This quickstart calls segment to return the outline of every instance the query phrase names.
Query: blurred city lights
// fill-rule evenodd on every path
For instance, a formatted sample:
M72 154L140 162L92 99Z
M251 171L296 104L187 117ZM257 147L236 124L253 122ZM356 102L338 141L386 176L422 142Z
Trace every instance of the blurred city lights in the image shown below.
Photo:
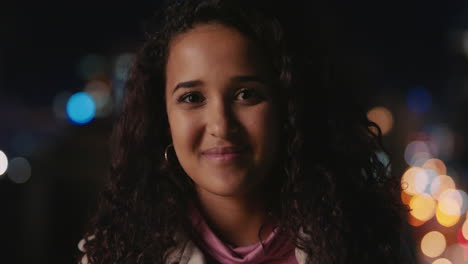
M135 58L135 55L131 53L123 53L116 58L114 66L114 78L117 80L122 81L126 81L128 77L129 70Z
M462 231L462 234L467 241L468 239L468 219L465 219L464 223L463 223L461 231Z
M457 233L457 240L459 244L465 247L467 247L468 245L468 241L464 236L462 229L459 229Z
M84 56L80 61L78 67L78 71L80 76L85 80L90 80L106 74L108 71L108 64L105 58L102 56L95 54L91 54Z
M13 158L15 159L10 160L9 167L7 173L10 180L14 182L19 184L24 183L30 179L31 175L31 167L28 161L24 158L20 157Z
M430 189L431 195L432 195L434 199L438 200L441 193L449 189L455 189L455 184L453 180L450 176L444 175L440 175L434 179L431 184Z
M416 132L411 135L414 140L408 143L405 149L404 158L409 167L402 176L401 181L402 186L401 201L409 207L408 222L411 226L428 232L420 242L422 252L427 258L420 259L421 263L449 264L468 263L468 223L466 214L468 207L468 196L463 190L457 189L455 181L457 171L453 170L452 166L448 168L444 161L452 161L455 144L455 133L450 130L446 124L429 125L421 131ZM412 112L421 114L429 110L431 103L431 95L422 86L412 90L408 96L408 106ZM444 235L436 230L426 230L435 227L430 221L434 216L439 224L438 228L451 228L449 229L442 229L446 235L457 234L455 238L458 243L453 244L453 237L446 241ZM459 225L460 219L464 221L462 226ZM458 232L454 232L456 227Z
M387 134L392 129L393 125L393 116L392 114L387 108L383 107L375 107L370 110L369 110L367 114L367 118L371 121L377 124L380 128L383 135ZM376 132L378 131L373 131Z
M96 117L104 117L110 114L112 110L111 89L110 85L104 81L98 80L92 80L86 84L84 91L88 94L94 99L96 111Z
M114 80L113 79L112 86L114 101L114 110L118 111L117 112L121 110L123 98L125 87L125 83L124 81Z
M433 217L435 213L436 203L432 198L431 196L427 195L422 195L418 194L418 195L413 196L409 204L410 210L411 208L410 214L416 218L417 219L424 222L429 220Z
M0 175L3 175L6 171L8 167L8 159L6 155L3 151L0 150Z
M407 105L410 111L414 113L421 114L423 114L429 110L431 106L432 102L432 97L429 91L423 87L422 86L418 86L409 90L407 97Z
M401 183L403 191L410 195L421 194L428 192L427 187L431 181L430 177L427 172L423 169L419 167L410 167L404 174L401 179Z
M433 154L444 159L450 159L453 153L455 141L454 137L454 133L449 129L449 127L443 124L434 125L424 129L428 135L431 147L432 153Z
M95 103L92 97L88 94L84 92L78 92L70 97L66 106L66 111L68 116L72 123L80 125L86 124L90 122L94 118L96 109Z
M449 260L445 258L440 258L431 263L434 264L451 264L453 263Z
M434 171L439 175L444 175L447 173L447 169L446 166L442 160L433 158L426 161L422 167L422 168L427 169L433 170Z
M465 213L467 208L467 196L465 192L460 190L450 189L446 190L440 194L438 202L439 202L440 209L445 213L451 215L460 215Z
M410 202L412 198L412 195L411 195L404 191L402 191L401 194L401 199L403 203L403 204L408 205L409 205Z
M464 254L464 247L457 243L455 243L446 249L444 256L445 257L451 260L451 262L455 264L459 264L466 263L466 262Z
M405 160L409 166L421 166L428 160L432 158L432 155L429 146L426 142L422 141L412 141L406 146L404 156Z
M459 221L460 217L460 215L454 215L448 214L441 210L440 207L440 202L436 208L436 218L440 225L447 227L450 227L454 225ZM449 206L454 206L453 201L452 204ZM453 207L456 208L458 207Z
M53 100L53 109L54 113L57 118L63 119L67 118L67 113L66 111L67 103L69 99L72 95L72 93L68 92L61 92L55 96Z
M444 251L446 248L446 241L444 235L437 231L433 231L428 233L422 238L421 243L421 249L424 255L433 258L440 256Z
M421 194L426 193L426 194L430 194L430 189L431 183L439 176L436 172L432 170L422 169L416 174L415 179L415 183L416 191Z
M426 221L422 221L416 218L410 214L409 214L408 218L408 222L411 226L416 227L423 225L425 222Z

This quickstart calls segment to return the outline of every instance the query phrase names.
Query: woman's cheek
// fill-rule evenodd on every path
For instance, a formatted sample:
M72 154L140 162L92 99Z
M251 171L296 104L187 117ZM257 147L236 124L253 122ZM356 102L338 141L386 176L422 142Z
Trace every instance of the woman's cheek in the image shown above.
M181 152L186 153L195 149L200 137L201 137L203 132L201 126L201 121L198 115L190 113L184 111L180 111L173 117L175 117L172 121L174 124L174 128L172 132L175 137L175 139L173 135L173 140L175 145Z

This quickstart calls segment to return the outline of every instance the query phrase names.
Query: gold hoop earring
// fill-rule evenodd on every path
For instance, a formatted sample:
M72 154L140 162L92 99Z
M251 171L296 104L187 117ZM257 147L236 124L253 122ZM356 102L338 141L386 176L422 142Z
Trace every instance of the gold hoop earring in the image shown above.
M165 148L164 155L166 162L169 162L168 156L168 152L169 148L173 146L173 144L171 143Z

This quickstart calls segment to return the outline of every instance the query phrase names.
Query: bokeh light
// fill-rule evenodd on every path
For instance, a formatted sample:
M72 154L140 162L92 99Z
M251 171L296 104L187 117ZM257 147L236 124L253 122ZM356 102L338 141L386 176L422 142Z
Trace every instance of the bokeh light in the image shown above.
M85 80L89 80L97 78L100 76L107 75L105 74L109 71L108 68L108 63L106 59L102 56L95 54L91 54L84 56L80 61L78 67L78 72L81 77Z
M75 124L81 125L89 123L93 119L95 115L96 108L95 103L92 97L88 94L84 92L78 92L71 96L68 101L66 108L67 114L71 122Z
M453 156L455 140L454 134L449 127L443 124L436 125L430 126L424 129L425 133L427 133L429 140L431 146L432 154L439 157L443 159L449 159Z
M460 215L465 213L467 209L467 196L465 192L461 190L451 189L447 189L440 194L438 202L439 202L439 206L442 211L447 214L454 215Z
M403 204L408 205L409 205L410 202L413 196L404 191L402 191L401 194L401 199L403 203Z
M113 80L112 85L113 95L114 101L113 99L114 105L114 111L119 112L121 111L122 105L125 87L125 81Z
M377 124L380 128L383 135L388 134L386 133L390 132L393 127L393 116L391 112L391 111L384 107L378 106L380 107L375 107L368 111L367 116L368 119L373 122ZM375 129L374 133L375 131L377 134L377 131L374 127L370 129Z
M450 227L454 225L459 221L460 217L460 215L454 215L448 214L441 210L440 207L440 202L436 208L436 218L440 225L447 227ZM453 206L454 206L454 204L450 205ZM453 207L456 208L458 207Z
M444 251L446 248L446 242L445 238L443 234L437 231L432 231L424 235L424 236L421 241L421 249L424 255L433 258L440 256Z
M432 158L432 155L429 146L426 142L422 141L412 141L406 146L404 156L405 160L409 166L423 166L426 161Z
M436 203L431 196L418 194L418 195L413 196L409 204L409 208L411 209L410 214L417 219L424 222L429 220L433 217L435 213Z
M434 264L451 264L453 263L449 260L445 258L440 258L438 259L437 259L433 262L431 263Z
M444 255L446 258L451 260L453 264L459 264L466 263L466 262L464 254L464 247L457 243L454 243L446 249L446 251Z
M412 167L408 169L407 169L403 175L401 179L401 182L402 190L406 193L410 195L414 195L417 194L415 183L416 174L420 168L416 167Z
M432 182L439 176L435 171L431 170L424 169L417 173L415 179L416 191L421 194L430 194L430 187Z
M110 84L104 81L100 80L92 80L86 84L84 91L92 97L95 103L96 113L96 117L103 117L107 116L112 112L111 88Z
M422 194L428 192L428 187L431 182L431 178L430 177L425 170L419 167L411 167L402 175L401 183L403 191L411 195Z
M114 78L117 80L122 81L126 81L128 77L128 74L129 70L135 59L135 55L132 53L125 53L118 55L115 61L114 68Z
M455 189L456 186L455 183L451 177L447 175L440 175L434 179L433 180L430 187L430 192L434 199L438 200L441 193L449 189Z
M27 182L30 179L31 175L31 167L27 159L26 159L22 157L17 157L10 160L9 165L7 172L9 179L14 182L19 184Z
M429 91L423 87L422 86L418 86L409 90L407 97L407 106L411 112L419 114L423 114L427 112L430 108L432 103L432 97Z
M468 218L465 218L465 221L462 226L462 233L466 240L468 240Z
M446 166L442 160L433 158L428 160L423 164L422 168L427 169L433 170L434 171L439 175L444 175L447 173L447 169Z
M463 223L461 231L462 231L462 234L467 241L468 239L468 219L465 219L464 223Z
M462 228L458 230L457 235L457 239L458 243L466 248L468 245L468 241L464 236Z
M3 151L0 150L0 175L3 175L6 171L8 167L8 159L6 155Z
M423 221L422 221L416 218L410 214L408 216L408 222L411 226L416 227L423 225L423 224L427 222Z

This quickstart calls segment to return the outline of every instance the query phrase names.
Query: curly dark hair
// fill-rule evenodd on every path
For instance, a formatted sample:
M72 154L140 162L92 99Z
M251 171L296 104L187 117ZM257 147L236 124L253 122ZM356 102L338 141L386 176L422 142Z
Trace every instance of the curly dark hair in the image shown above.
M280 230L290 236L297 247L308 254L308 263L400 263L400 231L405 208L401 205L398 197L400 189L399 179L389 174L388 165L380 162L376 153L384 151L378 126L367 119L364 110L349 100L352 90L345 73L335 62L332 45L323 39L326 34L311 26L318 23L299 19L299 14L268 1L220 0L172 1L152 22L154 29L147 32L147 40L139 51L130 73L122 112L114 129L111 148L112 160L108 181L100 197L98 208L87 229L85 249L89 263L165 263L169 250L177 245L175 234L182 232L190 237L192 230L188 213L189 203L195 195L192 181L171 154L172 163L165 162L164 150L171 141L165 105L165 69L170 41L178 34L188 31L197 24L218 23L236 29L262 48L275 71L279 92L284 100L280 103L282 128L279 173L266 185L272 198L273 213L277 216ZM309 22L307 32L296 24Z

